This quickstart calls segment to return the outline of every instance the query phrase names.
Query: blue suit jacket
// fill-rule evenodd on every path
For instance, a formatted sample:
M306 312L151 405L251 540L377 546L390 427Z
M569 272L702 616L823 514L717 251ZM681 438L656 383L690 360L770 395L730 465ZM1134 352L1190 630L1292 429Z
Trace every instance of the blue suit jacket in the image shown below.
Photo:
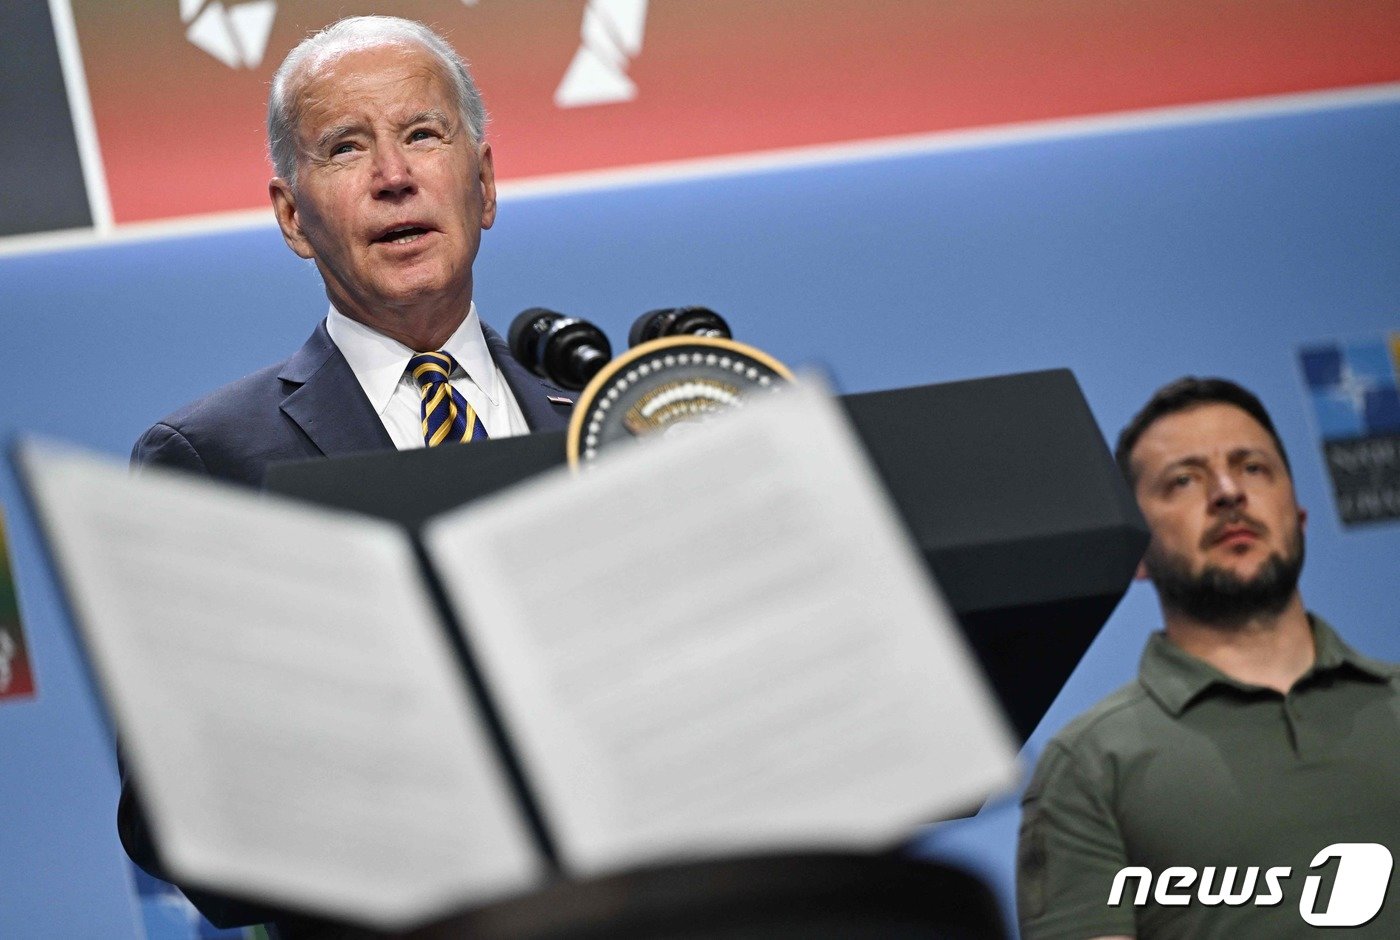
M329 337L323 321L293 357L220 388L165 418L144 433L131 452L133 465L156 464L180 468L259 488L270 463L395 449L394 445L345 358ZM486 343L533 432L566 429L575 394L538 379L510 355L507 343L483 322ZM182 886L189 899L218 927L272 921L279 936L338 936L342 929L327 922ZM123 772L118 817L119 836L131 859L151 874L168 881L130 776Z
M133 448L132 463L173 466L260 488L269 465L275 462L394 449L393 444L345 358L330 339L323 321L293 357L220 388L165 418L144 433ZM486 342L532 431L565 430L575 394L551 385L533 375L511 356L506 341L483 323Z

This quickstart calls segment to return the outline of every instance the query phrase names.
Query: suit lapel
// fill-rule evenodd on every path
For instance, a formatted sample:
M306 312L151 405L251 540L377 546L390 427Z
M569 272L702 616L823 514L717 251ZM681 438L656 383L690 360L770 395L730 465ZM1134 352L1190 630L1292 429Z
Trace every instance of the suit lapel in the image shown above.
M393 442L369 402L348 363L330 338L322 321L302 348L288 361L278 378L300 385L283 400L281 410L296 423L324 455L330 457L394 448Z
M561 431L567 429L572 405L579 393L558 388L533 375L511 355L506 341L483 321L482 328L490 352L512 392L532 432Z

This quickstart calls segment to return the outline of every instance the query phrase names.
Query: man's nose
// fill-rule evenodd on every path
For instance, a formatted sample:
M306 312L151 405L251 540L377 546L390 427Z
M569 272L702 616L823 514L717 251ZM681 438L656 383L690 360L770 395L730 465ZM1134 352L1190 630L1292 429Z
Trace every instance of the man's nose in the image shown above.
M1217 509L1223 510L1235 508L1245 501L1245 492L1234 475L1226 471L1213 473L1212 478L1210 497L1212 506Z
M413 191L415 185L411 165L407 156L400 148L391 145L377 148L375 152L375 175L374 184L377 196L390 197Z

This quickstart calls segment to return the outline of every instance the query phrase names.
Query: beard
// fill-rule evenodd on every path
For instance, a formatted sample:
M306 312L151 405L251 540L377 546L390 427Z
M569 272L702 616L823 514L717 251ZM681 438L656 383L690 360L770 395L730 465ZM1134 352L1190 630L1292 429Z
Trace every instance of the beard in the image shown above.
M1304 559L1304 541L1301 531L1295 531L1284 554L1272 553L1252 577L1246 578L1213 564L1207 564L1200 572L1193 572L1189 561L1184 555L1164 553L1151 544L1144 558L1144 564L1164 606L1181 612L1199 622L1227 628L1241 626L1256 615L1272 616L1281 613L1295 594Z

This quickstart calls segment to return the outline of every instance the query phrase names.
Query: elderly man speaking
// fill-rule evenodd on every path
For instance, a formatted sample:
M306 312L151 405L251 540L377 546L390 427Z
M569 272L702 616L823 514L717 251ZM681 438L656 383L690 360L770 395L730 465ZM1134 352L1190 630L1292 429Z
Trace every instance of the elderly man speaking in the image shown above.
M504 341L480 320L473 299L473 267L482 231L495 221L496 199L491 147L484 138L485 108L462 59L441 37L417 22L371 15L344 19L301 42L274 75L269 104L268 135L276 176L268 186L282 236L294 253L317 264L330 302L328 317L292 357L220 389L153 425L133 448L133 463L172 466L259 487L270 462L463 442L565 427L572 402L568 393L542 383L511 357ZM325 932L327 925L188 888L186 893L216 926L274 920L284 936ZM130 780L124 779L117 824L126 850L141 867L159 876L164 870Z
M540 382L511 357L505 342L480 320L473 300L473 269L482 230L491 226L497 213L492 151L484 137L485 109L464 62L442 38L418 22L370 15L344 19L302 41L284 60L272 82L268 113L269 147L277 174L268 187L284 240L297 255L314 261L324 281L331 308L324 322L291 358L233 383L172 414L148 430L134 447L133 462L171 465L258 487L270 462L499 437L565 427L573 396Z

